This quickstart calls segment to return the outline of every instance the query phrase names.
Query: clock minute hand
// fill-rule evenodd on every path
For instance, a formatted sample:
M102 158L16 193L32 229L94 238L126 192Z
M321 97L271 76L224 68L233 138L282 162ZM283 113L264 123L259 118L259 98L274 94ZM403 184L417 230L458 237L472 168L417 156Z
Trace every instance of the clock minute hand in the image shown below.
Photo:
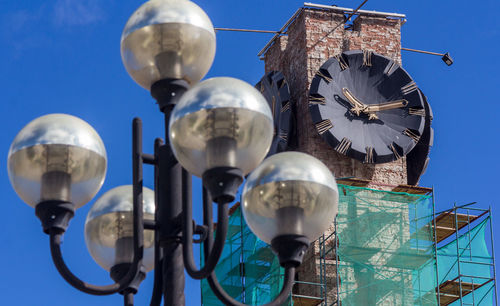
M393 101L392 101L384 103L372 105L368 105L365 109L364 111L368 113L370 113L387 110L399 108L404 107L408 105L408 101L404 99Z
M354 107L350 109L352 112L359 116L367 107L367 105L366 105L359 100L346 88L342 88L342 91L344 95L347 99L349 103Z
M408 101L404 99L400 99L402 100L397 100L379 104L367 106L364 110L369 116L369 120L372 120L379 119L377 115L376 116L376 112L380 111L393 109L403 107L407 105L408 105Z

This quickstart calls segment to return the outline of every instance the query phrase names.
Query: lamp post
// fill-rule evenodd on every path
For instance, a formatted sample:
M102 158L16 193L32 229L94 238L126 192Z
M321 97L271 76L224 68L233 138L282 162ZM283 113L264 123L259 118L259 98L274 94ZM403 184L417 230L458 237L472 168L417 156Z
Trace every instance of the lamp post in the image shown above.
M45 233L50 236L50 249L55 266L66 281L78 290L95 295L123 294L125 305L133 305L133 297L147 272L154 268L154 286L151 304L184 305L184 269L194 279L207 278L211 287L222 302L229 305L244 305L228 296L218 282L214 270L222 252L228 227L228 206L234 200L239 187L248 175L242 196L242 211L250 227L258 237L271 245L285 271L285 281L281 292L269 305L281 305L288 296L293 285L295 268L300 265L306 249L332 222L337 210L338 193L334 177L325 165L311 156L296 152L279 153L263 161L273 138L272 114L263 96L249 84L233 78L214 78L198 83L208 71L215 55L215 33L210 19L196 4L187 0L150 0L141 6L129 19L122 34L121 51L125 68L137 83L151 92L165 118L166 142L158 138L155 143L154 154L142 153L142 123L137 117L133 122L133 181L131 186L120 186L109 191L99 198L89 212L85 226L85 240L92 257L103 268L109 271L114 283L105 287L86 283L73 274L65 264L60 247L62 238L76 209L90 201L100 189L106 174L106 150L97 132L80 118L62 114L45 115L32 121L16 135L9 152L8 169L11 182L18 195L36 211ZM203 225L196 225L192 219L191 174L201 177L203 182ZM152 164L155 170L154 192L142 186L142 164ZM197 269L193 255L193 243L202 243L204 247L204 267ZM213 201L217 206L217 228L214 233L212 210ZM198 234L201 239L194 240L192 234Z

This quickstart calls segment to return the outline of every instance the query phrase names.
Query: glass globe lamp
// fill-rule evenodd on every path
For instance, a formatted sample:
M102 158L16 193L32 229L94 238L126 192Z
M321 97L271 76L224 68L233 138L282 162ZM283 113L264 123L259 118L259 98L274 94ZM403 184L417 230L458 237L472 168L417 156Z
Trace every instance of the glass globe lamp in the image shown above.
M271 111L265 99L260 92L247 83L237 79L226 77L219 77L206 80L198 84L186 92L181 98L171 114L169 126L169 137L176 157L183 167L196 176L201 177L206 170L218 167L230 167L239 168L245 175L254 169L265 157L272 141L273 133L273 121Z
M133 263L133 185L125 185L111 189L99 198L95 203L89 212L85 224L85 239L88 250L95 262L99 264L103 269L109 271L116 265L120 264ZM143 264L147 271L154 269L154 232L149 230L144 230L144 251ZM144 219L154 220L155 205L154 200L154 192L150 189L143 187L143 207Z
M284 236L305 236L311 242L318 238L332 223L338 211L338 191L335 179L331 172L321 161L307 154L296 152L286 152L270 156L250 174L245 184L242 195L242 209L246 222L254 233L262 240L269 244L277 237Z
M189 83L194 84L201 80L211 67L215 54L216 42L214 28L209 18L203 10L191 1L185 0L150 0L138 8L129 19L124 28L121 39L121 50L122 60L127 71L134 81L149 91L152 85L157 81L165 79L183 79Z
M63 114L50 114L38 118L32 121L19 132L12 143L8 155L8 172L11 183L17 193L23 201L33 207L42 202L54 200L58 201L71 202L78 208L90 201L102 186L106 173L107 159L105 147L97 132L86 122L74 116Z

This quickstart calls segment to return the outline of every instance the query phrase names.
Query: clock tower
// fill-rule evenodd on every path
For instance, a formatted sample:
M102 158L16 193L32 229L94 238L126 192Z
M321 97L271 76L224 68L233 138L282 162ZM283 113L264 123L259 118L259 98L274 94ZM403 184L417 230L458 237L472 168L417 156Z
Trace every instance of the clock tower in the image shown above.
M349 10L333 7L327 7L323 8L306 6L298 10L287 27L286 35L276 36L262 53L265 64L266 73L277 70L283 73L289 85L292 105L295 105L296 131L295 142L298 150L312 155L323 161L333 172L337 178L350 178L350 184L356 181L362 185L376 188L389 189L379 186L388 185L395 186L408 184L407 165L406 156L392 162L376 164L362 162L335 151L321 136L311 117L309 110L309 92L313 79L322 65L329 59L351 50L361 50L374 52L389 58L401 65L401 26L405 23L404 15L375 12L357 14L351 24L344 22Z
M290 101L295 119L295 132L291 143L295 145L292 149L311 154L325 163L334 174L340 184L359 186L388 191L408 191L409 185L416 185L421 174L425 168L429 145L424 149L425 153L419 155L417 164L423 165L415 171L415 161L407 162L413 158L410 154L398 154L388 162L372 162L363 158L353 158L340 143L337 147L327 141L318 126L310 111L310 96L315 84L314 80L323 65L332 58L337 58L337 63L344 52L354 50L362 50L362 54L375 54L401 66L401 28L405 21L405 15L370 11L359 11L352 21L346 22L346 18L352 10L327 6L307 4L296 12L284 28L284 35L276 35L260 53L265 63L266 74L277 70L283 73L290 91ZM323 279L329 301L335 301L340 280L337 276L335 258L321 257L321 242L316 242L308 251L302 264L297 273L296 279L305 283L296 285L294 289L296 294L306 296L318 296L319 289L307 283L316 283ZM403 233L410 233L406 223L401 221L402 226L390 225L385 228L387 235L375 243L377 248L389 248L391 237ZM371 279L362 271L353 270L344 275L344 279L356 280L360 285L363 279ZM363 209L352 202L348 207L347 215L361 215ZM323 236L332 238L322 243L337 243L334 224ZM351 105L346 102L343 111L347 114ZM360 231L369 231L364 222ZM322 260L326 270L320 271ZM351 112L352 120L359 120ZM403 209L402 216L409 215ZM365 118L365 123L370 124L370 120ZM425 98L419 90L421 100ZM422 151L417 142L418 151ZM326 128L333 130L333 125ZM335 100L326 102L336 103ZM342 97L342 92L337 95Z

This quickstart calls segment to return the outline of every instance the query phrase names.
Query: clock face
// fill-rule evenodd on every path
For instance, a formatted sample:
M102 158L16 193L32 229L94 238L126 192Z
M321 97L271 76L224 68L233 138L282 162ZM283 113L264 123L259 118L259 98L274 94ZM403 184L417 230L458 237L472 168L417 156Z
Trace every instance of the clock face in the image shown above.
M407 161L407 169L408 185L417 185L422 174L424 174L426 170L429 160L429 156L431 146L432 148L434 137L434 132L431 126L433 118L432 110L424 94L421 92L422 97L424 98L425 112L425 124L423 132L418 142L411 152L407 156L406 163Z
M330 59L323 64L313 79L310 90L309 101L309 107L313 122L319 134L338 152L365 163L384 163L396 160L406 155L413 149L423 133L425 122L425 110L423 97L416 84L405 70L392 60L384 56L367 51L346 51L338 56Z
M290 100L290 95L288 85L282 73L278 71L273 71L266 74L255 86L264 96L268 102L273 115L274 125L274 136L268 156L287 150L289 142L292 137L293 126L292 115L292 106Z

